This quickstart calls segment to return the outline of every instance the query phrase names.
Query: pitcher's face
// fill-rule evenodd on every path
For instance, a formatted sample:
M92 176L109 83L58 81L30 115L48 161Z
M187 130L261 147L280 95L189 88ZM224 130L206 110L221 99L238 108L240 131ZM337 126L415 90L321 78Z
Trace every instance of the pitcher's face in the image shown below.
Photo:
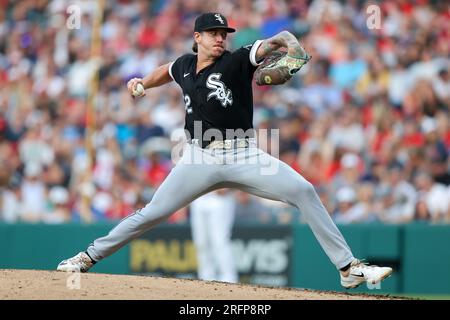
M216 28L218 29L213 29L201 32L202 33L195 32L194 36L196 41L198 44L199 52L201 51L205 53L206 56L216 58L220 57L223 53L225 49L226 45L226 40L227 34L226 30L221 28Z

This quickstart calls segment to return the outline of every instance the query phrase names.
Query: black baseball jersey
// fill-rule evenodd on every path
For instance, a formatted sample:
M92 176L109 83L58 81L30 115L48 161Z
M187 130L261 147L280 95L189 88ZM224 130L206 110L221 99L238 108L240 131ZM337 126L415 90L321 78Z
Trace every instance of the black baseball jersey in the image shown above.
M252 78L258 64L255 60L256 51L262 41L258 40L252 45L245 46L233 52L227 51L213 63L196 73L197 61L197 54L187 54L180 57L170 65L169 72L172 78L179 84L183 92L186 112L185 129L190 133L190 139L211 140L204 136L205 131L209 129L216 129L221 131L223 139L232 139L226 133L226 129L241 129L245 131L253 128L253 111ZM201 121L202 132L194 132L194 121Z

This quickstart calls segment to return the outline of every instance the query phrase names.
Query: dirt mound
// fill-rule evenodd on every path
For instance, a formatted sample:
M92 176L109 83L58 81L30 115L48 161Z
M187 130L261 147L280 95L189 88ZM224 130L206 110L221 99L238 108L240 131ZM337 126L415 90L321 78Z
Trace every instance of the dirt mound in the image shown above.
M116 275L90 273L86 274L76 274L52 271L30 270L0 270L0 300L6 300L25 299L29 300L40 299L45 300L50 299L54 300L67 299L87 299L154 300L310 300L335 299L339 300L368 299L392 299L391 297L306 290L283 288L272 288L248 285L181 279L140 276Z

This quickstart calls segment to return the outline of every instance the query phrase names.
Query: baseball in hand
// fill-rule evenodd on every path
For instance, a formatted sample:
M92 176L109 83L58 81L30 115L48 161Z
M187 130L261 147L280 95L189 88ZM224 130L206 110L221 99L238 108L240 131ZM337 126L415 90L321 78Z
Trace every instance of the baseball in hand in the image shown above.
M143 83L138 83L132 93L134 97L139 97L143 95L144 95L145 91L145 89L143 85L141 84Z

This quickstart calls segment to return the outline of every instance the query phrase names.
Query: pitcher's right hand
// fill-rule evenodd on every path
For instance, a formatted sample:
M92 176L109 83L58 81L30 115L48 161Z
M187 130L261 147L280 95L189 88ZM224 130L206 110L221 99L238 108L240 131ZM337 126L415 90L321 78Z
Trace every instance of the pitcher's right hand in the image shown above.
M132 97L140 97L145 96L145 90L139 92L137 86L139 85L137 84L142 84L143 87L143 79L141 78L134 78L130 80L129 80L127 84L127 88L130 93Z

